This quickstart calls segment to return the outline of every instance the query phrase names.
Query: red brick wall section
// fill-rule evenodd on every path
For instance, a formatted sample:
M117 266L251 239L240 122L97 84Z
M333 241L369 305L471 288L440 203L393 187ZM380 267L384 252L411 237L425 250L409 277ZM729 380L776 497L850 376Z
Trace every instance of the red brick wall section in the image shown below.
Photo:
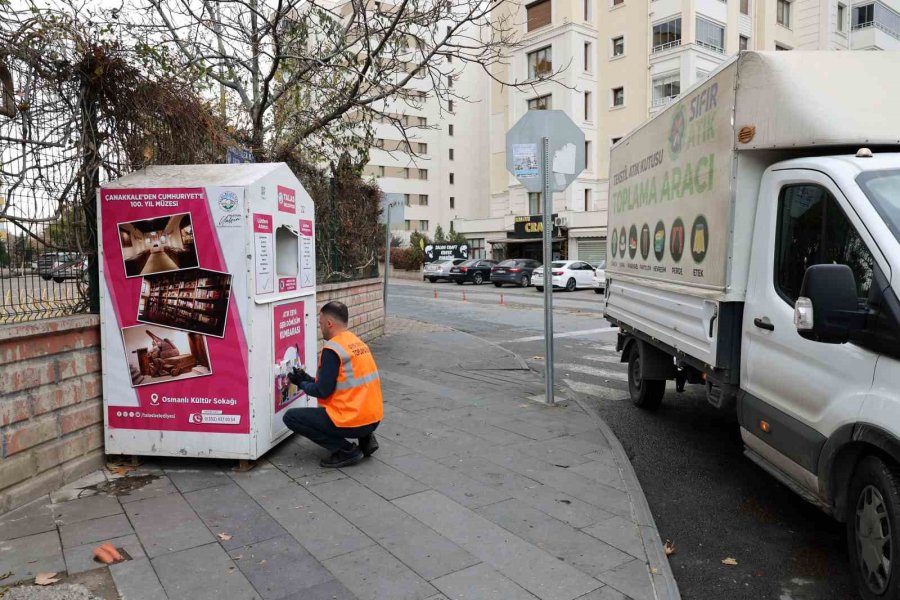
M367 279L344 283L326 284L317 286L317 298L318 310L328 301L337 300L342 302L348 306L350 317L350 329L363 340L368 342L384 334L383 279ZM321 342L321 332L319 334Z
M0 326L0 514L64 485L102 466L104 462L103 445L103 428L98 317L85 315Z

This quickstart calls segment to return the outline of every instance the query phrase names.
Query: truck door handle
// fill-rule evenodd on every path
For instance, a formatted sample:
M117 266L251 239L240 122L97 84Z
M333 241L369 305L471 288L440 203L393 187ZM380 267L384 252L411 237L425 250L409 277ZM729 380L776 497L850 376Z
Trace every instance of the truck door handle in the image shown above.
M774 331L775 327L766 317L760 318L758 317L754 319L754 325L759 328L769 331Z

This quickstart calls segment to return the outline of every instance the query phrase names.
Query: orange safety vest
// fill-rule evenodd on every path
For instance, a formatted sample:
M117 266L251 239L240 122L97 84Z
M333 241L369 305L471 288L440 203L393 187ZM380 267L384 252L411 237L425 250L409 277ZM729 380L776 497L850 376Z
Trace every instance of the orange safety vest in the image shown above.
M329 397L318 400L337 427L360 427L381 421L383 417L383 402L379 374L373 357L368 346L350 331L343 331L325 343L323 348L333 350L341 360L335 391Z

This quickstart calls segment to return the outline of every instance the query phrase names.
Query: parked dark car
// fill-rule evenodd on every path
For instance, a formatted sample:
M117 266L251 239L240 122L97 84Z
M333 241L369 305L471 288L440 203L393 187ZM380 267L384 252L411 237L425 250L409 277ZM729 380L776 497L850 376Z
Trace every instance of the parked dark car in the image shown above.
M486 281L490 281L491 277L491 268L497 264L495 260L481 259L471 259L451 268L449 276L451 280L460 285L466 282L471 282L478 286Z
M463 263L467 259L456 258L452 259L442 259L423 265L423 280L427 280L433 283L441 279L450 279L449 274L452 267Z
M504 283L513 284L522 287L529 287L533 271L542 265L539 261L531 259L509 259L501 262L491 269L491 280L495 287L501 287Z

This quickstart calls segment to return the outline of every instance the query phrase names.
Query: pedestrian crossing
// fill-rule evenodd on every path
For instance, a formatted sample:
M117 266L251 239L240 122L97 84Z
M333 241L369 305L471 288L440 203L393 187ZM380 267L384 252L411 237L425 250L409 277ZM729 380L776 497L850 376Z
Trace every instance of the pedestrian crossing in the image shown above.
M576 392L601 401L620 401L628 399L628 387L627 364L621 363L619 354L615 348L615 343L586 342L579 346L577 358L570 352L566 355L567 361L557 361L555 371L557 379Z

